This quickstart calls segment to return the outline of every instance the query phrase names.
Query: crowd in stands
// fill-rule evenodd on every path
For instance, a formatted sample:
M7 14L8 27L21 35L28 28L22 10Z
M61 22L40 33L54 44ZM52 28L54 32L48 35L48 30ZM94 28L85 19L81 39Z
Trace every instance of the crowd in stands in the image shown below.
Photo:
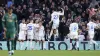
M75 19L79 24L79 28L81 32L80 35L84 35L85 37L84 41L85 40L88 40L88 36L86 28L88 27L86 26L88 22L90 19L94 19L95 23L97 23L98 24L98 28L94 31L96 31L95 38L95 40L98 40L96 41L100 40L100 23L99 23L100 21L100 2L95 0L17 0L13 1L15 3L12 6L13 10L13 14L14 12L17 16L19 24L23 18L27 21L25 22L28 23L29 19L33 19L34 20L39 19L43 21L43 26L44 24L46 34L48 34L50 32L51 26L49 23L50 19L51 21L51 16L52 10L53 8L57 8L57 10L61 10L62 7L64 10L64 16L60 16L59 34L59 36L58 40L61 41L65 41L63 40L67 37L66 36L69 32L69 26L71 22L72 24L72 20ZM2 34L2 27L1 20L5 12L6 14L7 10L7 5L5 4L6 5L2 5L0 8L0 31ZM3 37L0 37L0 40L2 40L1 38Z

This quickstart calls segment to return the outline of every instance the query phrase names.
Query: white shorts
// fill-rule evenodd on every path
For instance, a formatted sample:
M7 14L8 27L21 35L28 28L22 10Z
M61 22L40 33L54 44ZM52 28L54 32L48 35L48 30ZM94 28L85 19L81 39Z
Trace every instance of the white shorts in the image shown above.
M79 39L79 41L84 41L85 37L84 35L78 35Z
M69 35L70 39L78 39L78 33L70 33Z
M18 40L25 40L26 38L26 34L24 33L19 33L19 37Z
M94 33L89 33L88 36L89 34L89 38L93 39L94 37Z
M38 40L39 36L39 33L35 32L34 36L34 40Z
M45 40L44 36L39 36L38 40Z
M34 39L34 35L27 35L27 39L29 39L33 40Z
M52 27L52 29L57 29L59 26L59 24L53 24Z

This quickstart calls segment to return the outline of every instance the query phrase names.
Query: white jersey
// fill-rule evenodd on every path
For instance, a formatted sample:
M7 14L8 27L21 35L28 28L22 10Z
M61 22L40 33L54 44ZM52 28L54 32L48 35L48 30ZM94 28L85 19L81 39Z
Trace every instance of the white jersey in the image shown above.
M90 22L87 24L88 28L88 32L90 33L94 33L94 30L96 26L96 23L92 22Z
M64 11L63 13L57 12L53 12L51 15L51 19L53 22L53 24L59 24L59 17L60 15L64 15Z
M34 27L35 27L33 23L29 23L28 25L27 23L27 34L29 35L33 35L34 33Z
M18 40L25 40L26 38L25 39L26 35L26 32L27 28L26 24L20 23L19 27L20 31L19 32L19 36Z
M39 29L39 24L34 24L35 29L34 27L35 34L36 33L37 33Z
M39 36L44 36L45 32L44 31L44 26L41 26L39 29Z
M39 24L34 24L35 28L34 29L34 36L35 38L33 39L38 40L39 36Z
M19 27L20 31L18 32L26 32L27 29L26 24L20 23Z
M69 29L71 34L72 33L77 33L78 35L78 23L71 23Z

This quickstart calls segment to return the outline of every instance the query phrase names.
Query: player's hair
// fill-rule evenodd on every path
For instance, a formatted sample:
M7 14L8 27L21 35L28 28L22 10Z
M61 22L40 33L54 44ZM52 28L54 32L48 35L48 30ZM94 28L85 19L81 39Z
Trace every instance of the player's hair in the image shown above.
M44 21L39 21L39 23L42 23Z
M22 21L26 19L24 18L23 18Z
M33 21L33 19L30 19L29 22Z
M89 20L93 22L95 20L91 19Z
M39 20L37 19L36 18L35 23L40 23L39 22ZM38 21L38 22L37 22L37 21Z
M12 10L12 8L10 7L8 7L8 10Z
M74 19L73 18L72 23L77 21Z
M21 21L22 23L24 19L25 21L25 18L24 17Z

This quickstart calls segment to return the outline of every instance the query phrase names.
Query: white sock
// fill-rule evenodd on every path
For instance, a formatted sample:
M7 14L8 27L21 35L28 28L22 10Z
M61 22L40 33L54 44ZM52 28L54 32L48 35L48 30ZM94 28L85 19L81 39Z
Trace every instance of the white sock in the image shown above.
M91 39L92 43L93 43L98 46L98 43L96 41L92 40Z
M56 34L57 38L59 34L58 32L58 29L56 29Z
M32 39L30 42L30 49L32 49Z
M30 40L27 40L26 48L27 47L28 49L29 41Z
M20 50L21 43L19 42L17 43L19 44L18 49Z
M38 50L38 46L37 48L38 45L40 49L39 40L36 44L36 50Z
M92 44L91 39L89 42L89 50L91 48Z
M36 48L37 46L37 42L35 42L34 45L34 49L38 49Z
M19 48L21 51L22 46L21 42L19 42Z
M47 43L43 42L43 49L46 49L46 44Z
M79 41L76 41L76 45L78 49L79 47Z
M70 51L72 48L72 43L70 43Z
M56 41L57 36L58 35L54 34L54 41Z
M39 47L41 50L42 43L43 42L39 42Z
M35 49L35 40L33 44L33 49Z
M24 42L21 42L21 49L19 50L22 50Z

